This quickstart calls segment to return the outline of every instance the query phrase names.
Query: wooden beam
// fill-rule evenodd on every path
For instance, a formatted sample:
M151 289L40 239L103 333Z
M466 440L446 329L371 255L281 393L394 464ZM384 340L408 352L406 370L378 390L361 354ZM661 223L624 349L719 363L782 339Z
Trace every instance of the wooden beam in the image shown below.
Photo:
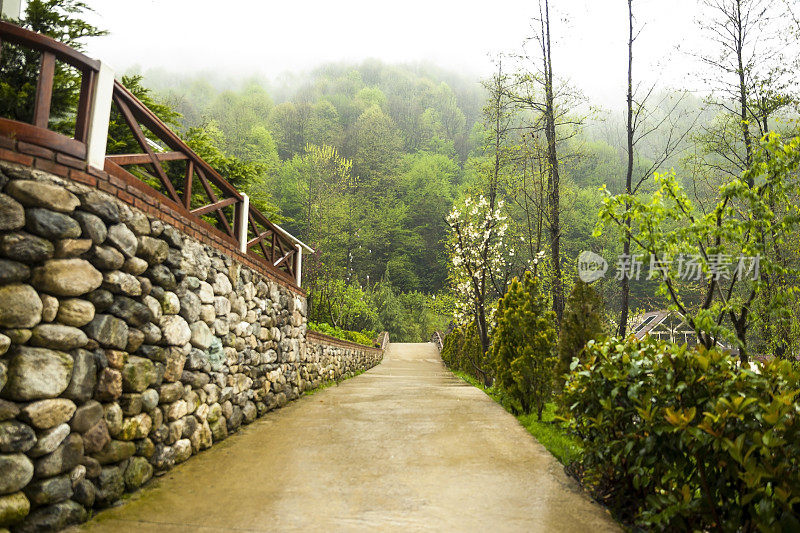
M151 156L145 153L143 154L112 154L105 157L120 166L133 165L145 165L152 164ZM181 160L185 160L189 157L180 152L171 151L169 152L162 152L154 153L159 162Z
M53 87L55 66L55 55L50 52L43 52L42 55L39 75L37 85L34 108L33 125L47 130L49 121Z
M125 103L119 98L115 97L114 100L137 141L142 149L146 152L150 159L149 163L153 168L157 176L165 188L168 192L168 197L179 204L180 200L174 187L159 162L155 154L149 145L138 123Z
M187 165L185 177L184 192L184 207L188 210L192 209L191 208L192 193L194 170L194 164L191 159L187 161Z
M81 85L78 107L76 116L75 135L75 139L81 142L86 142L88 134L91 115L90 105L95 84L95 71L89 69L82 72Z
M207 195L212 202L217 202L218 198L211 187L206 178L203 171L197 167L196 171L201 184ZM221 208L220 208L216 210L216 212L218 218L223 227L228 234L233 237L234 233Z
M198 216L200 216L212 211L217 211L234 203L238 200L235 198L227 198L190 211L191 214Z

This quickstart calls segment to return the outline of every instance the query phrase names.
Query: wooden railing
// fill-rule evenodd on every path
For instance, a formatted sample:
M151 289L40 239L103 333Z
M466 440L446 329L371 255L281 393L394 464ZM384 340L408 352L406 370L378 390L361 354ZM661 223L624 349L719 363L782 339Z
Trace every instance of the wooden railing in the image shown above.
M109 94L101 94L105 86L98 82L99 74L106 76L110 70L100 63L55 40L5 22L0 22L0 55L4 43L11 43L41 52L33 122L29 124L0 117L0 135L42 147L79 159L114 176L134 177L150 185L149 191L166 197L198 224L207 224L238 243L240 251L301 283L302 250L313 251L270 221L263 213L249 206L249 198L238 190L197 154L172 130L118 81L108 82ZM53 95L55 60L64 61L81 73L81 90L75 117L75 136L71 138L50 129L50 106ZM141 152L121 154L105 154L111 102L117 109ZM92 161L92 155L100 146L100 161Z
M26 30L10 23L0 21L0 55L4 43L12 43L41 53L41 58L35 96L32 123L27 123L0 117L0 133L36 145L43 145L55 151L84 160L87 154L87 139L91 114L90 101L96 85L96 77L100 67L100 62L92 59L66 45L46 36ZM54 85L56 61L61 61L75 68L81 74L81 84L79 100L75 118L75 130L72 138L49 129L50 111Z

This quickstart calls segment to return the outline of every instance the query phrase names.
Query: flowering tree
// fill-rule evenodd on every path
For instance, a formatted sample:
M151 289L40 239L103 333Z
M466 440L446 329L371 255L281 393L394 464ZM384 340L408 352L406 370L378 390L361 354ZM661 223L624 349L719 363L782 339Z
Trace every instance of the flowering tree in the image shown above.
M491 296L502 294L505 288L505 270L508 260L514 256L514 250L506 246L503 239L508 229L505 216L502 212L503 202L499 201L493 209L488 199L481 195L476 199L468 195L462 203L455 205L447 218L450 231L449 239L450 275L456 294L455 309L456 321L461 324L474 320L484 354L488 353L489 339L487 315L489 311L487 301ZM476 371L486 380L486 372L476 362Z

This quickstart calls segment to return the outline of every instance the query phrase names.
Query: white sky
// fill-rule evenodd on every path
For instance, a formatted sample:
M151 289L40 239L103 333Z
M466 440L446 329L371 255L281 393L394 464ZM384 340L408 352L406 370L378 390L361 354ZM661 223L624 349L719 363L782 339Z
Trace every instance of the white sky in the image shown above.
M136 66L145 72L152 67L181 72L216 70L231 74L264 74L271 78L285 72L302 72L325 62L377 58L387 62L430 61L443 67L483 75L491 72L490 54L518 51L529 30L529 21L537 8L537 0L411 0L384 2L373 0L306 1L200 0L86 0L97 13L90 18L99 26L112 31L110 36L89 42L89 55L105 61L120 71ZM555 74L571 80L597 104L620 106L624 98L627 27L627 0L550 0L560 21L555 29L554 56ZM658 77L664 85L687 86L693 67L688 57L674 49L680 43L697 47L696 0L635 0L634 7L638 23L646 26L635 48L635 70L650 83Z

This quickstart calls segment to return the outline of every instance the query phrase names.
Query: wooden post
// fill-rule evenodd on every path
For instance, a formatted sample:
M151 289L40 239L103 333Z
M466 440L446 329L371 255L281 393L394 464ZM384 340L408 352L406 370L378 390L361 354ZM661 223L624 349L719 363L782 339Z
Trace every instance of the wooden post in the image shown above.
M296 254L295 273L296 283L299 288L301 286L302 278L302 257L303 249L300 244L296 244L297 253Z
M104 168L113 91L114 87L114 71L106 64L101 62L99 70L95 79L94 87L89 108L91 113L87 138L87 162L90 166L100 169Z
M247 227L249 216L249 198L247 194L242 193L242 202L237 205L237 212L236 229L240 247L240 251L243 255L247 253L248 234Z

